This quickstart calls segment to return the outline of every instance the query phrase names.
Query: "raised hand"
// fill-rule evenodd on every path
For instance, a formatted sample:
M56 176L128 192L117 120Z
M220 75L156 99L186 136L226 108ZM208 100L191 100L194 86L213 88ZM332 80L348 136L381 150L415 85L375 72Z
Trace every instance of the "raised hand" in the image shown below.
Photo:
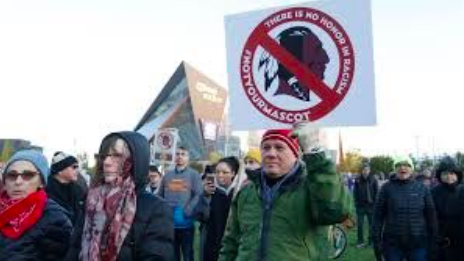
M327 147L327 141L325 133L313 123L301 122L302 123L297 123L293 125L293 131L292 135L298 139L298 143L305 154L320 153L318 152L324 151Z

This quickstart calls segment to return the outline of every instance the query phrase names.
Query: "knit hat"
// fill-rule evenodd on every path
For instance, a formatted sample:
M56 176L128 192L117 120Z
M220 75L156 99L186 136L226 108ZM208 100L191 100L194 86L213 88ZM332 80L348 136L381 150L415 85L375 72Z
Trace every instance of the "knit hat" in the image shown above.
M370 166L369 162L363 162L362 165L362 169L366 168L370 168Z
M67 168L68 167L78 163L77 159L74 156L66 154L60 151L55 153L52 159L51 170L51 175L54 175Z
M150 165L149 168L150 173L151 172L155 172L161 174L161 173L156 165Z
M215 172L215 165L206 165L204 170L204 174L211 174Z
M412 160L409 156L403 155L398 155L394 157L394 162L393 167L396 168L396 166L400 163L406 163L410 166L413 171L414 169L414 165Z
M3 174L5 174L13 163L17 161L27 161L33 164L39 172L42 180L43 184L46 184L50 171L48 166L48 162L44 155L40 151L36 150L28 149L30 150L24 150L16 152L10 159L5 166Z
M452 172L456 174L458 178L458 182L460 183L462 179L462 171L458 166L455 160L448 156L447 156L443 158L442 158L439 163L436 170L436 176L439 181L441 181L440 177L443 172Z
M261 153L260 149L255 148L251 148L247 153L245 157L245 159L249 158L261 164Z
M370 162L365 162L367 161L363 162L362 163L360 168L360 172L361 174L364 170L365 169L369 169L370 171L371 167L369 163Z
M272 130L269 130L264 133L261 143L262 144L267 140L276 139L281 141L287 144L297 158L299 157L300 146L299 145L297 138L293 137L292 134L292 130L286 129L276 129Z

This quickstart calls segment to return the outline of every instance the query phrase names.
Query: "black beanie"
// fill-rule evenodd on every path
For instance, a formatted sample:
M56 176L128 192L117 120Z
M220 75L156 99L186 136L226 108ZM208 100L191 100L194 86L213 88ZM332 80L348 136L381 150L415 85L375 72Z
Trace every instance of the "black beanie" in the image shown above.
M50 171L51 175L54 175L74 164L78 163L77 159L74 156L66 154L63 152L56 152L53 157L51 166Z
M211 174L215 172L215 165L206 165L204 170L204 174Z
M227 158L223 158L217 162L219 163L223 162L225 163L231 168L232 172L234 172L236 174L238 173L240 165L239 160L235 157L225 157Z
M160 172L157 166L155 165L150 165L149 167L149 171L152 172L160 173Z
M462 176L462 171L460 167L458 165L455 160L448 156L445 156L445 157L441 159L437 167L436 172L436 177L440 182L440 177L442 173L447 171L455 173L457 176L459 184L460 183L463 177Z

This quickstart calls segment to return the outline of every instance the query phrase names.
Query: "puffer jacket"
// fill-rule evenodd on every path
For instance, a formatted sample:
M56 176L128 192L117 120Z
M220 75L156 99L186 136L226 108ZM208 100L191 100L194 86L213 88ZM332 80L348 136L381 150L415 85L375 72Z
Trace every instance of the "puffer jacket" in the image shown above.
M137 133L131 132L121 132L108 135L105 140L116 136L122 139L128 144L133 160L133 169L132 167L137 194L137 201L135 217L127 236L119 253L117 259L121 261L142 260L155 260L159 261L172 260L173 256L174 227L173 223L172 208L162 199L145 191L149 165L149 146L147 141L144 137ZM84 220L81 220L73 237L72 243L72 247L68 253L66 260L77 260L80 252Z
M439 259L445 261L460 260L464 260L464 188L462 184L462 172L457 166L453 160L449 158L444 158L441 161L436 171L436 177L440 184L432 189L432 195L436 208L439 227ZM448 184L441 181L441 174L445 171L454 172L457 176L457 182L452 184Z
M389 182L382 186L376 201L374 209L373 230L373 236L374 244L378 245L385 244L405 249L415 248L427 248L436 241L437 237L438 229L435 209L430 191L423 184L412 179L404 180L400 180L396 176L391 178Z
M323 246L327 243L327 225L338 223L346 219L352 213L353 207L352 198L341 182L341 177L335 173L333 164L325 157L324 153L304 155L304 162L300 161L296 170L285 177L269 205L262 202L270 202L265 197L263 190L264 175L259 171L252 173L248 176L250 182L245 187L239 191L232 204L219 260L224 261L248 261L261 260L274 261L327 260L327 254L322 252L328 248Z
M35 260L46 261L60 261L64 259L67 250L69 246L72 230L71 222L65 214L65 210L52 200L48 199L44 209L43 215L37 223L27 231L18 239L13 240L5 237L0 233L0 260L19 261Z

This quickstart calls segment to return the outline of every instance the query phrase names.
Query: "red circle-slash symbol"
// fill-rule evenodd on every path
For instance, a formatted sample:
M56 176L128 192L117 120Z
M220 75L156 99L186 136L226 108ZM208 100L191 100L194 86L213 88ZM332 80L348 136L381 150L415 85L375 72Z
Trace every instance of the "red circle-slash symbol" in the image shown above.
M243 88L248 98L255 108L268 118L283 123L293 123L303 121L314 121L322 118L335 109L340 103L349 91L354 75L355 61L354 50L350 38L341 25L334 19L324 12L315 9L304 7L298 7L279 11L264 19L253 31L247 40L241 55L240 68L240 75ZM274 95L289 95L294 98L306 102L310 100L310 91L320 98L319 102L299 110L289 110L277 106L267 99L262 93L270 88L272 81L277 80L278 89ZM308 25L322 29L332 40L338 52L338 57L329 57L323 48L323 44ZM330 86L324 82L324 71L331 58L338 59L339 68L335 84ZM266 63L269 68L263 81L265 86L258 86L253 73ZM259 46L269 55L257 63L253 63ZM271 38L270 30L283 28L277 39ZM274 63L270 62L272 58Z
M171 149L173 145L174 138L172 134L170 133L160 133L157 138L157 143L160 148L166 150Z

